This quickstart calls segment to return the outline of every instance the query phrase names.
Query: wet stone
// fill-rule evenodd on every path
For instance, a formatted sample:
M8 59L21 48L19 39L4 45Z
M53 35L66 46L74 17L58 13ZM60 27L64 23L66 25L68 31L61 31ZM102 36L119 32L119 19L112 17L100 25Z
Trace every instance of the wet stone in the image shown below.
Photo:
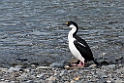
M33 83L33 80L29 80L27 81L25 82L27 83Z
M50 67L57 68L64 68L65 63L64 65L65 61L64 60L60 62L55 62L51 64L50 63Z
M112 83L113 82L109 80L105 81L108 83Z
M0 83L7 83L9 82L1 81Z
M111 68L115 68L116 67L115 64L111 64L113 65L109 65L106 67Z
M57 78L52 76L48 78L45 80L51 81L56 79Z
M10 67L8 71L8 72L19 71L21 68L21 66L17 66L15 67Z

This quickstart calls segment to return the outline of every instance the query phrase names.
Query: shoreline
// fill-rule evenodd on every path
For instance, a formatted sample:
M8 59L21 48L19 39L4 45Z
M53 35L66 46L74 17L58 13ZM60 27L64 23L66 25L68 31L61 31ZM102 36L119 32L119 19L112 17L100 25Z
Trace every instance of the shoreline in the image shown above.
M124 65L122 64L111 64L109 65L104 65L98 68L96 67L92 67L76 68L72 69L58 68L54 68L47 66L39 66L31 65L31 67L25 68L19 65L15 66L16 67L4 68L0 67L0 83L124 83Z

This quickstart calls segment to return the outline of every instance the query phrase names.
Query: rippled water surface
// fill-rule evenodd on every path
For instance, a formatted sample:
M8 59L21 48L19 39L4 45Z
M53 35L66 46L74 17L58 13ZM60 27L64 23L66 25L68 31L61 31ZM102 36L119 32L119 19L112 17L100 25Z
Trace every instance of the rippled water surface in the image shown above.
M67 60L72 58L72 56L68 48L68 45L67 36L70 29L67 26L61 25L67 21L71 20L77 22L79 26L79 32L78 34L84 39L85 39L91 48L95 57L95 58L99 59L100 58L108 58L114 60L124 56L124 0L69 0L53 0L55 1L47 0L0 0L0 61L1 65L0 66L4 66L5 64L26 63L37 63L41 65L46 65L56 61Z

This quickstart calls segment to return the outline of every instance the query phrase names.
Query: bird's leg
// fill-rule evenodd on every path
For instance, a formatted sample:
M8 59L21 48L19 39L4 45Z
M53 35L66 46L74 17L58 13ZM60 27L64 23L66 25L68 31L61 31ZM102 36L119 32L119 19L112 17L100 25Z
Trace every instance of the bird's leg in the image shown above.
M70 65L73 67L78 66L78 65L80 61L79 59L76 63Z
M85 65L86 64L80 61L79 61L75 64L71 64L72 67L77 67L75 66L82 67L82 69Z
M73 67L77 66L77 64L71 64L72 68Z
M85 63L84 63L80 61L78 65L80 67L84 67Z

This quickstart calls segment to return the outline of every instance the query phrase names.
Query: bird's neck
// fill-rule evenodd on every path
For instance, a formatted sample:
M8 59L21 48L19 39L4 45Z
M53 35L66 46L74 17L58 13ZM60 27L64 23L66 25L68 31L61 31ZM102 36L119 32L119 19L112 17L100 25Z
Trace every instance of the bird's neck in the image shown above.
M73 27L71 31L69 32L68 36L68 40L69 40L73 39L76 34L78 29L74 26L69 26L72 27Z

